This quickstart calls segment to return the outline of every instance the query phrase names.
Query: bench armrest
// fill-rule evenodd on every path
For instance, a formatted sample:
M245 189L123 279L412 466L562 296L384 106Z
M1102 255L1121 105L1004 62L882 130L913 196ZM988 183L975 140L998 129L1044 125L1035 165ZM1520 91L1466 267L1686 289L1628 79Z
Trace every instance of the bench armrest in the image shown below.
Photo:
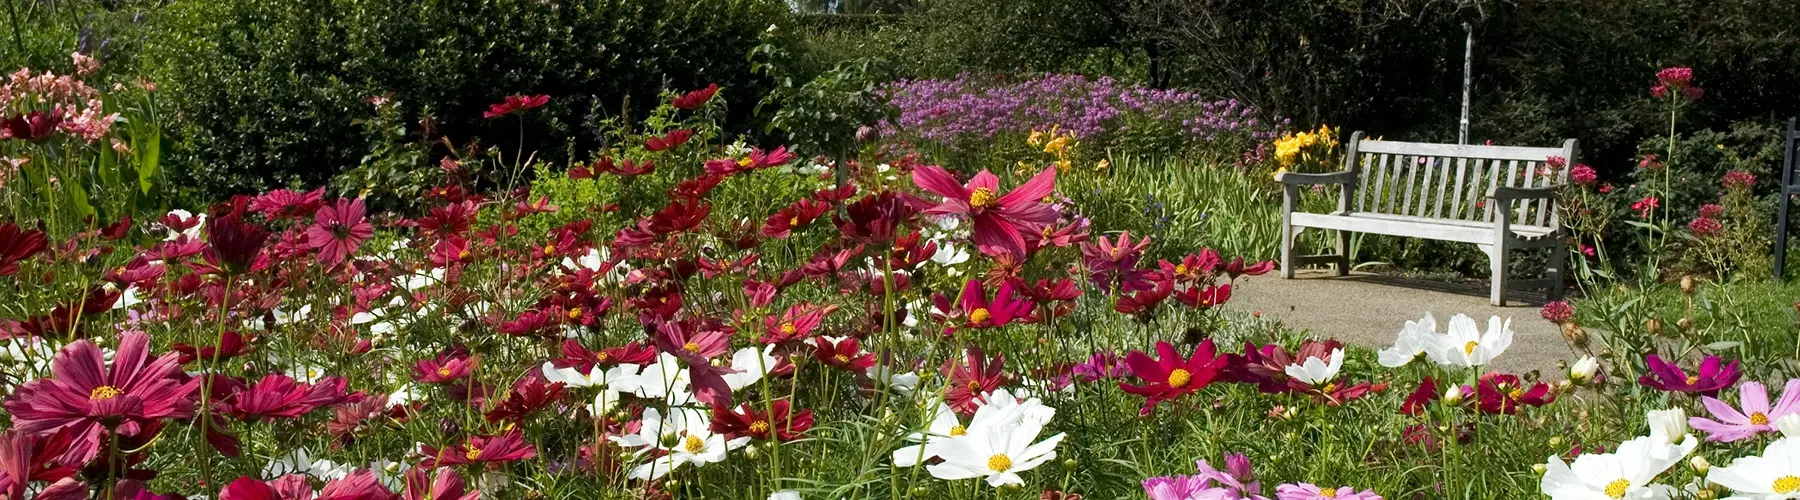
M1339 184L1352 184L1357 182L1357 173L1348 171L1330 173L1304 173L1284 172L1277 174L1276 180L1282 184L1291 186L1300 185Z
M1488 191L1487 198L1499 201L1530 200L1543 199L1554 199L1557 194L1557 188L1553 186L1526 188L1514 187L1496 186Z

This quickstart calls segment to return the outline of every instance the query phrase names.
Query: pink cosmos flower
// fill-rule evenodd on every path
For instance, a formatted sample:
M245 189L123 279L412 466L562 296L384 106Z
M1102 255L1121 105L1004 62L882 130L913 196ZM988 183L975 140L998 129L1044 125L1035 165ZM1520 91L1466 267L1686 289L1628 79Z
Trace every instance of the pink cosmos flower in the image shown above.
M1146 269L1136 269L1136 265L1145 250L1151 242L1150 238L1142 237L1134 243L1128 231L1120 234L1116 239L1110 240L1104 236L1097 237L1094 242L1081 244L1082 261L1090 274L1090 280L1098 287L1105 290L1111 290L1116 285L1121 292L1130 292L1153 289L1156 285L1149 280L1154 271Z
M1761 433L1779 431L1774 424L1777 419L1800 410L1800 379L1792 379L1787 382L1780 400L1771 408L1764 384L1754 382L1746 382L1739 387L1740 408L1734 408L1721 400L1708 396L1702 397L1702 403L1714 418L1690 417L1689 426L1707 432L1709 441L1732 442L1751 438Z
M974 241L979 251L990 256L1009 255L1022 261L1028 252L1023 234L1055 221L1058 215L1042 200L1054 192L1055 168L1047 169L1020 186L1003 195L999 194L998 177L986 170L981 171L965 185L959 183L954 176L938 166L921 166L913 171L913 182L922 189L944 197L940 204L927 210L927 214L966 216L972 220Z
M433 359L422 359L415 364L414 371L414 379L420 382L431 384L444 384L454 382L470 374L479 364L481 359L477 356L473 357L461 352L454 352L439 355Z
M404 500L477 500L482 497L480 490L468 490L465 494L466 482L454 469L442 468L429 472L423 467L415 467L407 470L404 476Z
M1641 385L1664 391L1695 393L1710 395L1737 382L1741 376L1737 361L1733 361L1726 365L1719 356L1707 356L1692 376L1673 363L1664 360L1655 354L1645 356L1647 373L1638 379Z
M1308 483L1299 483L1297 484L1283 484L1277 487L1277 500L1384 500L1381 496L1370 490L1358 492L1352 487L1327 488Z
M993 328L1007 325L1015 319L1022 318L1030 312L1033 304L1027 300L1016 299L1014 295L1014 284L1010 281L1002 283L991 301L986 298L985 288L980 280L970 280L965 283L959 306L951 307L949 298L941 294L936 295L933 300L938 312L943 315L953 317L960 316L965 319L960 324L947 329L946 334L953 334L956 327L975 328Z
M99 347L85 338L63 348L52 360L52 377L28 381L3 405L11 416L14 430L28 433L46 433L69 429L77 438L77 449L97 449L104 431L111 430L125 436L132 436L166 418L186 418L193 415L195 405L188 397L199 387L200 379L194 377L183 382L175 377L180 373L179 354L168 353L153 359L149 356L149 335L134 332L122 335L110 371Z
M364 220L365 213L364 202L361 198L352 200L340 199L334 204L325 206L319 209L315 216L315 224L307 230L308 244L319 251L319 260L327 264L335 265L343 262L365 242L373 236L372 226Z

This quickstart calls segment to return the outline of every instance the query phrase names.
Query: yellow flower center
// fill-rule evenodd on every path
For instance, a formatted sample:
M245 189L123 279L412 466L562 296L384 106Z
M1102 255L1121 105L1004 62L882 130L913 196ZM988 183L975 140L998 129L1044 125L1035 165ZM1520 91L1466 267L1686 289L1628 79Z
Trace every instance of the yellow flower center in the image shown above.
M1773 492L1780 494L1785 494L1790 493L1800 488L1800 477L1789 475L1780 477L1773 483L1772 488Z
M610 356L607 352L600 352L596 354L596 360L600 362L605 362L609 360Z
M1337 387L1335 383L1328 383L1323 387L1321 388L1321 392L1328 394L1333 393Z
M1468 341L1464 347L1465 355L1472 355L1472 353L1479 345L1479 341Z
M465 458L472 461L477 460L482 456L483 450L473 447L469 447L465 453Z
M1615 499L1624 498L1630 485L1630 481L1626 479L1619 479L1608 483L1604 491L1607 496Z
M996 454L988 459L988 468L996 472L1004 472L1011 468L1013 464L1011 458L1004 454Z
M1699 377L1690 375L1686 379L1686 385L1692 385L1698 382Z
M967 383L967 388L971 391L977 391L977 392L981 389L981 385L979 381L972 380Z
M989 321L991 318L991 314L987 308L977 308L971 312L969 317L971 322L977 324L983 323Z
M705 445L704 441L696 436L690 435L685 438L683 445L684 450L691 454L695 454L699 453L704 449Z
M955 425L949 430L949 435L953 437L958 436L962 436L967 434L967 428L962 425Z
M440 367L437 371L438 376L450 376L451 372L447 367Z
M843 364L847 364L849 361L849 357L843 354L839 354L833 357L838 363Z
M315 368L307 370L307 374L309 378L316 379L323 375L321 371Z
M971 208L978 209L984 208L993 204L997 197L994 191L988 188L977 188L972 191L968 202Z
M1168 376L1167 382L1170 387L1179 389L1188 385L1191 381L1191 376L1190 372L1184 369L1174 369Z
M567 312L567 317L572 320L579 318L582 314L582 309L578 307L572 308Z
M1188 267L1184 264L1177 264L1174 270L1176 274L1186 274L1188 271Z
M1329 488L1321 487L1319 490L1319 496L1326 498L1337 498L1337 490L1333 488Z
M683 345L683 349L690 352L694 353L698 353L700 350L700 345L695 342L689 342Z
M1753 412L1749 417L1749 421L1754 425L1768 425L1769 420L1766 414L1761 412Z
M94 388L90 393L90 401L99 401L111 399L120 395L121 391L113 386L104 385Z
M752 159L748 157L743 158L736 163L741 167L746 167L752 164Z
M552 244L548 244L543 247L542 252L547 255L555 253L555 246Z
M763 434L769 432L769 425L766 421L759 420L752 422L749 426L749 431L753 434Z
M786 335L791 335L796 333L797 329L796 325L792 322L786 322L781 324L779 328L780 332Z
M1513 388L1507 393L1509 398L1515 400L1520 399L1524 395L1524 391L1520 388Z
M462 249L458 254L458 259L465 259L469 257L470 253L468 249Z

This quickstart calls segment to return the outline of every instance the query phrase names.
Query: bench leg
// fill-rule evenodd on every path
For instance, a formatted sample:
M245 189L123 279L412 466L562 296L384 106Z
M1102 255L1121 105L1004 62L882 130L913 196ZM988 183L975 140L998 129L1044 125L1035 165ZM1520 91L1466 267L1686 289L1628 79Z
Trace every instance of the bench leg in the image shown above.
M1505 296L1507 281L1507 253L1504 243L1492 246L1488 249L1491 272L1491 286L1490 303L1495 306L1505 306Z
M1280 265L1280 276L1285 279L1293 279L1295 274L1294 242L1296 229L1286 221L1284 216L1281 234Z
M1564 296L1564 288L1567 274L1568 248L1565 243L1560 243L1562 238L1558 237L1559 243L1550 248L1551 254L1549 258L1545 276L1549 283L1546 292L1546 300L1551 301L1563 300Z
M1338 230L1336 233L1336 251L1338 256L1337 269L1338 276L1346 276L1350 274L1351 265L1349 254L1349 236L1346 231Z

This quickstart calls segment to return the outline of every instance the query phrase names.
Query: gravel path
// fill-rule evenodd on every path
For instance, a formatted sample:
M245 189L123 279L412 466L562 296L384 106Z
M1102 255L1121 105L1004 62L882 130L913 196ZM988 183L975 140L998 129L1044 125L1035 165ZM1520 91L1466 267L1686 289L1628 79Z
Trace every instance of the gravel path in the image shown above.
M1564 378L1556 362L1575 358L1555 326L1539 318L1542 294L1521 294L1510 298L1508 307L1494 307L1488 303L1486 284L1459 284L1359 273L1342 278L1327 270L1306 270L1298 272L1295 280L1283 280L1274 272L1249 279L1235 288L1227 307L1263 313L1264 317L1276 318L1291 328L1307 330L1315 337L1334 337L1345 342L1377 348L1390 346L1407 319L1418 319L1428 312L1436 317L1441 332L1451 317L1459 313L1474 317L1484 330L1489 316L1511 318L1515 336L1513 344L1490 368L1515 373L1539 369L1547 380Z

